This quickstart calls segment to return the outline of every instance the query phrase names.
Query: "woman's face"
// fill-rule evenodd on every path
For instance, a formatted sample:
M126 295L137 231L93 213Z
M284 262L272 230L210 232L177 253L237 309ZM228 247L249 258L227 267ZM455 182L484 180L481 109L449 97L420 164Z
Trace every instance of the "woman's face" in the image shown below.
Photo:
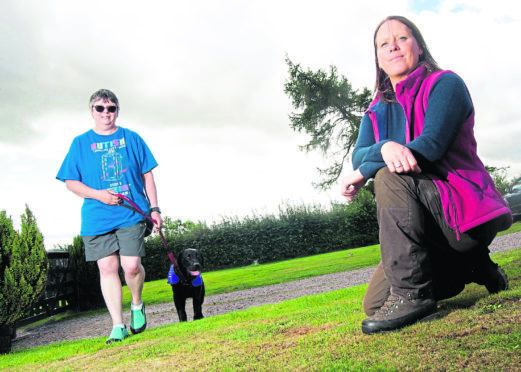
M396 20L390 20L381 25L376 35L375 42L378 65L389 77L394 89L397 83L405 79L416 67L419 61L419 57L423 52L419 47L417 42L409 28L402 23Z
M116 119L118 115L118 111L116 105L110 100L106 100L100 99L95 101L91 110L91 113L94 119L96 129L102 132L107 132L112 130L116 128ZM101 110L102 107L104 109L100 112L97 110Z

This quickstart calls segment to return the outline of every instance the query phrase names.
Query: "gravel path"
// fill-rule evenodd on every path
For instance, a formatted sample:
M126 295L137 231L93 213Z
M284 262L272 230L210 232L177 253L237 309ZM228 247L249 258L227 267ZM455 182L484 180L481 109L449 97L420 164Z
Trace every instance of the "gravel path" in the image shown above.
M295 298L332 291L344 288L363 284L369 281L375 268L374 267L353 271L331 274L290 282L210 296L206 296L203 311L205 317L209 317L252 307L276 303ZM57 322L49 322L17 331L17 338L13 340L13 350L35 347L61 341L69 341L86 338L94 338L108 335L108 331L111 327L111 320L109 314L105 314ZM177 314L173 302L147 307L147 315L148 327L151 328L178 322ZM491 253L497 253L521 247L521 231L496 238L490 247ZM192 320L191 300L187 300L187 307L188 319ZM130 323L130 314L124 314L124 320L126 324Z

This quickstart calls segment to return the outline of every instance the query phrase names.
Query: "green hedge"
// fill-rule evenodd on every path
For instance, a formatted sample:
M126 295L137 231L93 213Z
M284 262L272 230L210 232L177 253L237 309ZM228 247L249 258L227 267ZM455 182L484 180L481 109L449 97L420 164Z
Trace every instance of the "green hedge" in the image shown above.
M264 263L375 244L378 240L378 227L376 215L376 204L370 192L362 191L353 202L346 204L334 204L327 210L317 206L304 206L280 208L278 216L248 217L242 220L235 218L224 219L221 223L209 227L199 224L191 231L181 234L166 234L168 248L176 255L185 248L196 248L204 253L206 271L251 265L255 261ZM152 236L146 240L146 256L142 262L145 267L147 281L166 278L171 263L159 236Z

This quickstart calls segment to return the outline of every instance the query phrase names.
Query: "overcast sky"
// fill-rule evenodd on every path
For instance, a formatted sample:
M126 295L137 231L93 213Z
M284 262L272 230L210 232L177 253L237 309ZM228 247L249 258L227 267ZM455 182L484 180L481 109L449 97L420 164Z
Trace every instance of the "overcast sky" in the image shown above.
M521 15L516 1L449 0L433 1L380 0L364 1L279 1L261 0L237 1L135 1L3 0L0 5L0 162L3 172L0 182L0 209L5 210L17 224L26 203L32 208L49 249L56 243L69 243L80 230L81 199L70 192L55 177L73 138L94 126L88 107L89 95L102 87L117 93L121 106L118 124L136 131L145 139L159 163L155 175L163 214L173 218L218 222L223 218L276 212L280 204L327 204L331 201L341 201L337 186L326 192L319 192L312 187L320 157L299 152L298 145L307 141L290 130L288 117L293 108L282 90L288 75L285 56L307 68L326 69L332 64L358 89L374 86L373 32L379 21L388 15L397 14L410 18L421 30L433 55L442 67L457 72L466 81L476 108L476 133L479 155L487 165L510 166L511 176L521 174L520 73L518 39L521 29Z

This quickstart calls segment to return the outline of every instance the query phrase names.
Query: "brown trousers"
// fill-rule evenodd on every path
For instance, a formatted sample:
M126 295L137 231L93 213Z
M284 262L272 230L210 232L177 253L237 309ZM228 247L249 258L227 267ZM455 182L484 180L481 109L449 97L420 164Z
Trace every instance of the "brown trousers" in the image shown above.
M507 222L507 218L498 218L463 233L457 238L456 232L449 227L445 219L438 190L434 182L422 174L402 174L391 173L385 166L375 176L375 188L380 235L381 262L377 267L369 284L363 303L364 312L370 316L383 305L390 293L409 299L422 298L433 298L437 300L453 297L462 291L467 283L474 281L479 282L479 268L489 265L496 265L490 260L488 246Z

